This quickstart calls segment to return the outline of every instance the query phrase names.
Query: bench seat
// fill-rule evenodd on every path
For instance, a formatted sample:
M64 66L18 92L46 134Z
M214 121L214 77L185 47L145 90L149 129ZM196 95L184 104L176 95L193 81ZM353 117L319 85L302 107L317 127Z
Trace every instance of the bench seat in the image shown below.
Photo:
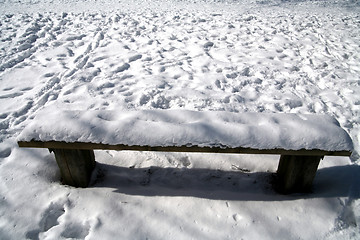
M325 115L290 114L280 113L234 113L213 111L209 112L204 112L185 110L150 110L128 111L64 111L48 108L40 112L18 137L18 143L20 147L29 147L48 148L54 151L64 179L64 174L61 165L66 154L67 158L73 155L74 160L67 159L66 161L76 161L71 164L75 166L77 161L82 163L83 153L89 160L83 160L82 166L88 166L90 174L94 165L93 149L152 151L185 152L235 153L250 154L274 154L281 155L278 172L279 178L286 182L292 181L301 182L305 179L288 180L294 176L287 176L292 170L287 168L296 168L297 175L315 175L319 160L325 155L350 156L353 149L352 141L348 134L340 126L335 118ZM298 189L309 188L309 182L304 183L294 183L280 187L288 192ZM68 184L76 186L87 186L88 180L78 184L64 180ZM315 171L307 169L309 165L314 165ZM294 184L304 186L294 188ZM85 178L90 178L88 173ZM76 170L81 172L86 170ZM295 178L305 178L299 176Z

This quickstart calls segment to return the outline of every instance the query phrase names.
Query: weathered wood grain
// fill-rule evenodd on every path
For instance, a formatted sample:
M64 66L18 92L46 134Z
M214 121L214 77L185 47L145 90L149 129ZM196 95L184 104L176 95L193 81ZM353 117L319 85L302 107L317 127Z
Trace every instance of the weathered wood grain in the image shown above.
M309 192L311 189L313 180L316 174L319 163L323 156L303 156L285 155L281 155L280 159L277 172L278 183L278 190L283 193L305 192Z
M90 181L91 176L92 172L95 167L95 159L94 152L91 150L62 149L61 149L48 149L54 152L57 163L59 167L63 183L71 186L78 187L87 187Z

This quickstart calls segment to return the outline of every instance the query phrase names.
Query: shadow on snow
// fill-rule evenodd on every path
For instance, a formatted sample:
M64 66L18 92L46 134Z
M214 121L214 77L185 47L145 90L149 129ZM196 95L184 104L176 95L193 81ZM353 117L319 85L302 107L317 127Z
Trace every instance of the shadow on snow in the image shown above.
M91 184L90 188L98 188L100 187L113 188L115 192L129 195L174 197L183 196L221 200L264 201L275 201L317 198L342 197L349 196L356 198L360 197L360 190L353 186L360 180L360 166L352 165L338 166L319 169L314 181L312 192L286 195L279 194L275 191L273 186L276 181L276 174L269 172L259 172L227 171L210 169L190 168L163 168L159 167L139 168L128 168L115 166L101 163L97 163L94 180Z

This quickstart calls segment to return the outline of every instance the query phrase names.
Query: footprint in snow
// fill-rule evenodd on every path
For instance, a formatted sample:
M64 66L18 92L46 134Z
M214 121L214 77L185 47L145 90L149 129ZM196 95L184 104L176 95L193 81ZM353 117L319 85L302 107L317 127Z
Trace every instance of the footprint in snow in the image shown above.
M53 203L53 201L43 213L42 213L40 222L39 223L39 228L30 231L26 233L26 239L36 240L40 239L41 233L46 232L59 225L62 224L58 219L66 213L65 206L66 203L67 205L70 203L59 202ZM90 229L90 225L87 223L83 224L76 222L66 222L63 226L63 230L58 238L75 239L84 239L89 233Z
M55 226L59 224L58 218L59 219L64 213L65 215L65 209L63 204L59 203L51 203L48 207L42 214L41 219L39 223L39 228L37 229L32 230L26 233L26 238L33 240L38 240L39 238L39 234L42 232L46 232Z
M6 158L11 155L11 148L7 148L0 150L0 158Z
M87 224L83 225L78 223L69 223L71 224L67 224L64 230L61 234L61 237L72 239L85 239L85 237L89 234L90 226Z
M126 63L123 64L123 65L117 68L114 72L115 73L119 73L129 69L130 68L130 64Z
M140 54L136 54L138 55L135 55L129 58L129 62L132 62L138 60L142 58L142 55Z
M3 91L9 91L13 89L13 87L7 87L9 88L4 88Z
M48 78L52 77L56 74L52 72L53 73L47 73L43 75L45 76L43 77Z
M10 94L0 95L0 99L11 98L13 98L23 95L23 93L12 93Z

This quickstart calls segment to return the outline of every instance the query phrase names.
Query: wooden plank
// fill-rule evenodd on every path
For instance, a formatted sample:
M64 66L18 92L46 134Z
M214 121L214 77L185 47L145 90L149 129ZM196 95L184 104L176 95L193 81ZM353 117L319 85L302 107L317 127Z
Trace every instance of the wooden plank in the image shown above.
M28 141L33 140L46 142L51 141L92 142L98 143L123 144L141 146L168 146L193 144L203 146L212 147L211 143L217 143L234 148L245 146L252 149L271 149L276 148L289 149L308 148L344 151L352 151L353 145L350 137L333 117L319 114L266 113L234 113L223 111L211 111L167 110L106 111L102 110L81 111L71 110L55 111L51 108L45 108L37 113L34 119L26 126L18 137L18 141ZM52 118L56 123L48 121ZM62 118L61 122L55 121ZM328 145L334 148L328 149Z
M238 148L214 147L188 146L130 146L121 144L117 145L112 145L97 143L91 143L75 142L71 143L55 141L42 142L40 141L32 141L28 142L22 141L18 142L19 147L47 148L60 149L81 149L94 150L98 149L109 150L114 150L149 151L172 152L192 152L215 153L222 153L245 154L266 154L285 155L320 156L350 156L352 152L348 151L336 151L312 150L301 149L299 150L273 149L256 149L237 147Z

